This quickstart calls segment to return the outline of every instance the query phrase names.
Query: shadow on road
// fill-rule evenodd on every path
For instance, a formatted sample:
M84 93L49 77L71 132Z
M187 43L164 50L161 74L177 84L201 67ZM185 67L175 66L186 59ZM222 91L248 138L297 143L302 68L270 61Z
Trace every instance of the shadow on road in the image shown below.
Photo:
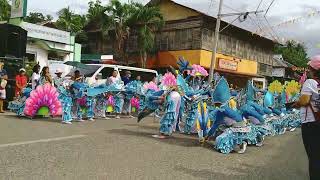
M166 139L159 139L151 137L156 133L152 133L143 131L134 131L126 129L115 129L111 130L106 130L110 133L128 136L133 136L146 138L154 140L154 141L166 143L172 145L176 145L186 147L198 147L199 145L198 140L194 138L190 137L179 137L175 136L175 135Z
M222 179L237 179L237 180L241 179L245 176L244 169L240 168L234 168L227 171L216 170L212 169L197 169L185 167L182 165L176 165L174 168L175 171L178 171L189 175L195 177L193 178L206 179L213 179L217 180ZM207 167L210 168L212 167Z
M8 114L8 115L6 114L1 116L8 118L9 119L13 118L17 118L21 120L32 121L40 121L54 123L61 123L61 119L57 118L47 117L40 117L40 116L32 118L24 116L19 116Z

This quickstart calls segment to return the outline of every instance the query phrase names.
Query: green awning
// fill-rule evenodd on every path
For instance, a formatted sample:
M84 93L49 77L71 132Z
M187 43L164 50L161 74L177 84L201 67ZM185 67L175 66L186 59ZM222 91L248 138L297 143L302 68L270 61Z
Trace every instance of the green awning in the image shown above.
M68 53L73 53L73 51L61 49L55 48L50 47L45 41L39 39L35 39L35 44L36 44L41 47L49 51L54 51L64 53L70 54Z

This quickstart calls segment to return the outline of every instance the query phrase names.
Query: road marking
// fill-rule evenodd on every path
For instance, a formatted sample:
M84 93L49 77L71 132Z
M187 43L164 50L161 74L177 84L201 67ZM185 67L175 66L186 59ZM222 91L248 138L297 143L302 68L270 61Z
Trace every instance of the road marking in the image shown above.
M0 145L0 148L14 146L24 145L38 143L46 142L59 141L63 140L79 138L86 137L86 135L74 135L72 136L68 136L55 138L43 139L31 141L19 142L15 143L3 144Z

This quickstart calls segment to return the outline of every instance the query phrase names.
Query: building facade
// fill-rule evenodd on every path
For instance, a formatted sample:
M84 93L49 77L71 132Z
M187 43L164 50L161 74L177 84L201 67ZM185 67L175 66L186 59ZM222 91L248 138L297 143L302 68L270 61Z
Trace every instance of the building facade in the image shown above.
M166 22L165 26L156 34L156 48L158 52L154 57L150 57L147 62L149 68L166 68L170 66L176 66L177 59L181 56L188 60L193 64L200 64L206 68L210 67L212 52L214 41L214 34L216 18L207 15L189 7L179 4L172 0L154 0L146 4L150 6L158 6ZM221 32L219 39L217 58L215 62L215 70L226 76L229 82L237 84L241 86L245 85L246 81L253 78L261 83L265 83L264 77L272 75L272 66L274 42L266 38L254 35L249 31L240 28L232 25ZM133 31L128 42L128 50L133 54L138 51L137 36ZM221 21L221 27L225 27L228 23ZM241 77L240 81L234 77Z
M26 65L30 64L37 63L42 67L46 66L50 66L52 73L58 68L62 69L67 73L71 68L60 64L62 64L67 61L80 61L81 57L81 45L76 43L75 42L75 36L73 36L68 32L35 24L28 23L21 20L14 20L9 22L21 27L27 31L27 43L26 48L25 61Z

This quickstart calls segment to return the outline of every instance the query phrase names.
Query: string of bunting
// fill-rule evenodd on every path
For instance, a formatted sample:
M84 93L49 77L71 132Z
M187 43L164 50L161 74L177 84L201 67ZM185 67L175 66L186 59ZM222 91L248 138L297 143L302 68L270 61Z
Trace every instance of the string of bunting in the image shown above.
M282 22L282 23L272 26L268 29L267 27L265 30L264 30L260 28L261 29L259 29L255 32L252 34L256 34L262 36L267 32L272 31L269 29L274 28L277 28L289 25L300 22L306 18L314 17L315 16L320 14L320 11L314 11L312 12L307 14L307 15L296 18Z

